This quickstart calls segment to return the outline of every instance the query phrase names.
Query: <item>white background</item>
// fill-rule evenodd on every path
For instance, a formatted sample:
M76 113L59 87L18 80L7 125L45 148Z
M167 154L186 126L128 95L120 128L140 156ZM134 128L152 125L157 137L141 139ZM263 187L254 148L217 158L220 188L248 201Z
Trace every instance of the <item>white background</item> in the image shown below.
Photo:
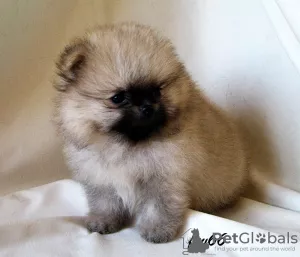
M240 122L250 143L254 165L258 171L257 183L253 188L251 194L256 200L292 210L299 211L300 173L300 20L300 1L296 0L165 0L66 0L62 1L54 0L1 0L0 5L0 194L4 195L69 177L62 158L59 141L50 122L53 91L51 84L54 61L59 52L70 38L82 32L87 26L99 23L133 20L154 26L171 39L177 48L179 54L196 81L214 101L230 111ZM296 212L284 212L260 205L249 200L244 200L241 204L241 209L222 216L244 223L263 228L275 227L300 231L299 217ZM7 199L12 195L3 197L3 217L9 216L7 209L20 208L17 201L15 208ZM78 215L83 212L84 207L78 203ZM284 215L291 218L287 221L282 220ZM72 199L66 191L64 197ZM41 204L39 212L46 206ZM74 190L81 195L74 184ZM54 207L52 215L57 215ZM34 216L33 210L29 216ZM59 193L56 200L61 198Z

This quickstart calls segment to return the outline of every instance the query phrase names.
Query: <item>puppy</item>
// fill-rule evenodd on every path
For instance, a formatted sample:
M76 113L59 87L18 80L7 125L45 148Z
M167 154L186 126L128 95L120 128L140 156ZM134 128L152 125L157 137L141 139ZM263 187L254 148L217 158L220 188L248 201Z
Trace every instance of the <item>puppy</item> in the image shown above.
M86 192L91 212L85 221L89 230L103 234L115 232L132 223L136 225L142 237L150 242L158 243L167 242L175 238L183 224L185 212L188 208L211 213L227 205L238 198L247 178L247 159L235 125L231 119L207 99L192 79L177 56L171 42L149 27L133 23L122 23L114 25L100 26L87 31L85 35L76 39L68 45L62 53L57 63L57 75L53 86L58 90L55 107L55 123L64 140L64 152L74 179L82 184Z

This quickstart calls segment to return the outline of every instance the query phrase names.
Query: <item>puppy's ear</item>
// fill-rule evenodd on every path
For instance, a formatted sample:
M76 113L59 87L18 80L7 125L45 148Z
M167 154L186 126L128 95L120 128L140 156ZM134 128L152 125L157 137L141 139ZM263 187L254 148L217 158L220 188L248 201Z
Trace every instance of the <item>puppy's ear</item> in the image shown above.
M54 81L54 86L57 90L62 91L66 91L68 87L74 83L78 78L83 68L86 63L87 58L88 50L87 42L81 39L76 39L69 45L65 47L64 51L60 54L59 59L56 63L57 72L56 77Z

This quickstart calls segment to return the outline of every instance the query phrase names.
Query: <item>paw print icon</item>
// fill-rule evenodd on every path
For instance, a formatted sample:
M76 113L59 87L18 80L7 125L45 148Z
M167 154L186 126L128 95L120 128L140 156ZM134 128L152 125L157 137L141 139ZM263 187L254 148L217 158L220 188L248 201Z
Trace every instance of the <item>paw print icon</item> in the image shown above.
M263 243L266 241L266 237L265 234L259 233L256 235L256 241L262 244Z

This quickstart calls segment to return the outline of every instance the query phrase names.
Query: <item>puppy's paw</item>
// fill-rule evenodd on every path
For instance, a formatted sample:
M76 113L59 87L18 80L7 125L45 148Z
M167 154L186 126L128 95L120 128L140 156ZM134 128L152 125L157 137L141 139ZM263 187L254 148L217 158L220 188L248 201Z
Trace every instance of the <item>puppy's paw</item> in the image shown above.
M122 229L122 224L117 220L115 220L111 218L106 218L102 216L98 216L90 215L85 218L85 224L87 228L90 232L96 232L102 234L107 234L114 233Z
M153 243L166 243L171 241L176 238L177 233L177 229L175 228L167 228L163 226L159 226L161 227L145 228L141 228L140 231L141 236L147 241Z

